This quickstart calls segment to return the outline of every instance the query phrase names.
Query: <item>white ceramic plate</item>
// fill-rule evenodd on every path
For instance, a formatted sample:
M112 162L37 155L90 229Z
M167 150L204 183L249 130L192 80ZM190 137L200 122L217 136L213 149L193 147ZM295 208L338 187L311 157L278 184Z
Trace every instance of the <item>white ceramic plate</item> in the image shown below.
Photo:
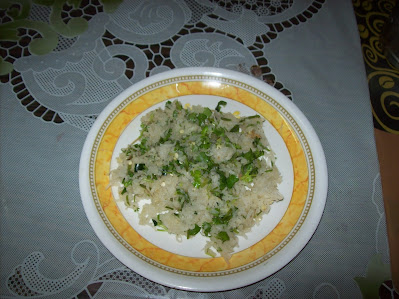
M320 220L325 204L327 189L327 170L324 154L318 138L309 122L294 104L277 90L258 79L233 71L211 68L185 68L177 69L152 76L130 87L114 99L98 117L87 137L80 160L80 186L82 201L88 218L95 232L107 248L122 262L133 270L153 281L175 288L194 291L219 291L241 287L258 281L281 269L301 251L313 234ZM173 235L157 232L149 226L139 226L136 212L125 208L115 189L109 187L109 170L116 168L116 158L122 149L138 137L141 116L154 109L164 106L166 100L179 99L183 104L200 105L214 109L219 100L225 100L228 104L222 110L238 113L242 116L260 114L267 119L263 128L277 159L277 164L283 179L279 189L285 200L272 205L270 213L247 235L248 239L240 238L238 247L229 264L221 258L211 258L202 252L206 238L199 235L179 243Z

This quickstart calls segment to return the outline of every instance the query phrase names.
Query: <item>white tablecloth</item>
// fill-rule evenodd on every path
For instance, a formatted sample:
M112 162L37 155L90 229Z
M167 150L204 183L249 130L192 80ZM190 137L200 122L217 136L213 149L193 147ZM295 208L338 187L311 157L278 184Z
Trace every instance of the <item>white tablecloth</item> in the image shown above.
M389 258L381 188L367 84L357 28L351 1L296 0L278 1L197 1L193 0L157 1L125 1L113 6L99 3L73 8L41 5L23 6L27 11L27 19L20 23L14 18L15 28L31 28L23 31L16 46L2 41L3 69L11 67L14 71L3 75L0 87L0 193L1 204L0 231L0 296L5 298L17 296L64 298L89 295L95 298L254 298L360 298L362 292L354 277L367 277L368 265L383 277L387 272ZM324 214L312 239L293 261L272 276L247 287L220 293L187 293L154 283L130 270L113 257L95 235L84 213L78 186L80 153L88 131L101 110L124 89L147 76L173 68L192 66L211 66L249 72L252 65L260 65L263 72L261 78L289 96L308 118L318 135L325 151L329 173L329 190ZM41 45L35 44L40 34L45 37ZM2 23L12 22L3 14ZM70 27L59 23L71 20ZM59 36L58 42L52 39L52 33Z

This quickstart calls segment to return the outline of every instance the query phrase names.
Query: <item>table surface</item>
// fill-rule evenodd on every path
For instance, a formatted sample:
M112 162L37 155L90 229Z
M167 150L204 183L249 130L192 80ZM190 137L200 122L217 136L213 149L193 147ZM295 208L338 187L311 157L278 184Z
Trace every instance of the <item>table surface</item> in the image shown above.
M176 0L172 1L72 1L68 3L47 1L12 3L0 6L0 80L0 189L1 207L0 230L0 296L6 298L18 297L85 298L120 298L124 296L152 298L357 298L378 295L381 283L390 280L388 243L380 177L366 75L356 20L351 1L298 0L278 1L212 1ZM307 245L288 265L269 277L246 287L219 293L189 293L157 284L139 275L116 260L96 236L85 215L79 192L79 159L86 136L98 115L111 100L126 88L148 76L170 69L194 66L210 66L250 73L253 65L259 66L261 73L257 78L273 86L289 97L307 117L318 135L325 152L329 175L329 187L325 210L317 230ZM82 270L82 260L86 270Z

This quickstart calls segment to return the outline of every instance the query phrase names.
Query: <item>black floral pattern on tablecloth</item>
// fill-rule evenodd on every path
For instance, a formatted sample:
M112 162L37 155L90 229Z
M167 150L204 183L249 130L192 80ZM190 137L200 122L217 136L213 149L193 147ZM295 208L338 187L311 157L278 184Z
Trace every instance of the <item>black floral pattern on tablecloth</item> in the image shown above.
M399 134L399 70L392 66L387 59L384 50L384 41L385 33L389 24L393 9L395 5L396 0L378 0L366 1L354 0L353 4L355 11L361 42L362 49L369 87L370 97L373 115L374 127L395 134Z
M321 9L325 0L310 0L295 6L293 0L252 0L166 1L160 5L150 2L133 2L94 0L56 1L12 2L0 8L1 27L7 34L0 36L0 83L11 85L19 101L30 113L46 122L56 124L66 123L84 130L88 131L99 113L113 97L132 84L153 74L178 67L195 66L210 66L232 69L253 75L270 84L292 99L292 93L275 75L268 63L266 46L283 31L307 22ZM104 94L99 95L93 87L97 84L104 89ZM178 57L183 48L189 55ZM69 102L73 93L76 102ZM242 30L244 25L252 30ZM207 44L201 44L200 40L206 40Z

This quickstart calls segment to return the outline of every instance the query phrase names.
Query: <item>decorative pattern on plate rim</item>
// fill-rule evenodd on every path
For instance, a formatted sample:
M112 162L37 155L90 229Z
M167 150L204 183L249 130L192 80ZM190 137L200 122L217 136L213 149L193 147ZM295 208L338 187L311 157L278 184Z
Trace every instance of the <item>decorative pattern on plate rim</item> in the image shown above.
M312 204L315 190L315 170L313 156L306 137L297 123L290 113L280 104L272 98L263 92L245 83L231 79L216 76L206 75L187 75L170 78L153 83L135 92L122 101L108 116L103 123L96 136L91 150L89 166L89 176L91 193L94 203L99 214L105 225L118 242L137 257L146 262L163 270L181 275L201 277L212 277L229 275L244 271L263 263L284 248L300 229L306 218ZM290 124L299 138L302 147L305 153L308 168L309 178L309 185L306 202L299 218L295 226L278 246L268 253L254 261L242 266L233 269L213 272L195 272L173 268L162 264L147 257L139 252L126 242L122 236L117 232L109 221L103 210L99 200L95 184L95 165L97 150L105 132L116 115L132 101L151 90L178 82L187 82L190 81L217 81L221 83L230 84L243 89L252 93L273 106Z

